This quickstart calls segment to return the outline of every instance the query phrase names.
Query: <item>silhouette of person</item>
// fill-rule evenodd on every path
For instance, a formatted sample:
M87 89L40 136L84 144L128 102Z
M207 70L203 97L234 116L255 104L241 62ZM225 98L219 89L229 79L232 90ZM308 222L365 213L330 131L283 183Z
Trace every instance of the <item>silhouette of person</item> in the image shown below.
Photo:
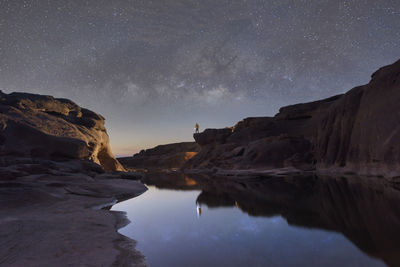
M199 133L199 125L200 124L196 123L195 128L195 133Z

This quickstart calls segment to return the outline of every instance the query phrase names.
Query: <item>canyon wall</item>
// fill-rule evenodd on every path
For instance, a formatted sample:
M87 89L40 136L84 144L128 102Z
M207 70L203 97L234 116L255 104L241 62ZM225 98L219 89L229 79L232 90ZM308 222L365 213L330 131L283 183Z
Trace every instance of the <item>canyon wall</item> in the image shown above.
M191 159L186 162L182 169L270 169L292 167L302 170L316 170L326 172L353 173L365 175L377 175L391 177L400 176L400 60L393 64L380 69L373 74L370 82L366 85L354 88L344 94L313 102L293 105L281 108L274 117L261 117L244 119L232 127L220 129L206 129L203 133L194 134L194 139L201 147L201 151Z

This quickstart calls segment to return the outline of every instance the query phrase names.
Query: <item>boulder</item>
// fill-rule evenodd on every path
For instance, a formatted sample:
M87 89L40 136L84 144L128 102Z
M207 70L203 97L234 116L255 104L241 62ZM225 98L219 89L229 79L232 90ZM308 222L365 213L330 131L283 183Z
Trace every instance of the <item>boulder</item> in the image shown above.
M107 171L123 171L124 169L114 157L111 151L109 140L104 124L105 119L100 115L79 106L70 100L54 98L50 96L22 93L17 93L5 94L0 91L0 153L1 157L8 156L42 158L54 160L71 159L76 159L89 160L101 165Z

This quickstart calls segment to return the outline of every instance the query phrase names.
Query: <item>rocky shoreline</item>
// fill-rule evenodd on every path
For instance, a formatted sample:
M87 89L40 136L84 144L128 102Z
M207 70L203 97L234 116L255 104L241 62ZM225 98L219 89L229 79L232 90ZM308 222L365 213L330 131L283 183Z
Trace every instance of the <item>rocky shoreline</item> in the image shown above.
M0 169L3 178L0 182L0 235L1 239L0 248L0 265L7 266L128 266L144 266L144 256L134 249L136 242L120 234L116 231L128 223L124 213L108 210L107 207L120 201L137 196L146 191L146 187L140 182L124 179L120 179L118 174L107 174L95 172L97 166L90 162L73 161L63 162L39 161L26 159L23 164L19 158L19 162ZM83 164L89 169L85 173L77 171L76 167ZM9 179L4 179L9 172Z

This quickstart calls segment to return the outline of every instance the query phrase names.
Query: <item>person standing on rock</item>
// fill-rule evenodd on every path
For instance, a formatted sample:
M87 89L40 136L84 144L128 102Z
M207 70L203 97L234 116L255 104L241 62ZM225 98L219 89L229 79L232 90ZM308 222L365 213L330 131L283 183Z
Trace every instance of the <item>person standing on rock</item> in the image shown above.
M195 133L199 133L199 125L197 122L195 125Z

